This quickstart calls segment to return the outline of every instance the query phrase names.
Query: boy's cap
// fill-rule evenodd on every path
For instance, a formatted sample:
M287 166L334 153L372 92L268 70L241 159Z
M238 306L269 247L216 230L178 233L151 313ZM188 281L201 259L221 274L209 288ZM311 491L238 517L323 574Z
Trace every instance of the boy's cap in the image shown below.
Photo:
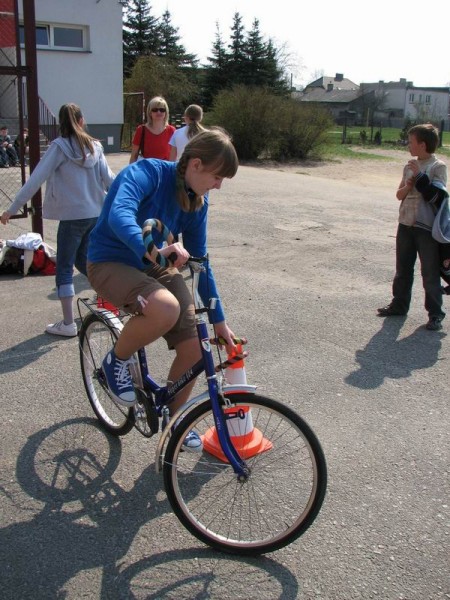
M1 128L0 126L0 130L5 130L9 128L6 126L2 126Z

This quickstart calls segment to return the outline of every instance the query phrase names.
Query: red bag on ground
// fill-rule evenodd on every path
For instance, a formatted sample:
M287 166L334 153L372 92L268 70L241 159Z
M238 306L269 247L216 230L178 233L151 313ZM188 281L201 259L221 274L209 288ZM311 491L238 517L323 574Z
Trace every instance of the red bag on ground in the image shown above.
M39 273L42 275L56 275L56 264L48 257L43 249L39 248L33 252L33 260L30 268L30 272L35 273Z

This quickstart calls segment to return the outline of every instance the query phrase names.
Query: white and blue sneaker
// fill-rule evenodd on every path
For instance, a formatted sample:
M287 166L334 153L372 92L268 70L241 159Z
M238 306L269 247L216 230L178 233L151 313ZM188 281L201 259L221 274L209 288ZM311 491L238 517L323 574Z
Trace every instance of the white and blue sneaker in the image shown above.
M203 445L200 435L194 430L190 430L186 436L182 444L182 450L193 452L203 452ZM171 429L171 434L173 432L180 422L181 422L182 418L180 418Z
M183 442L182 446L184 450L191 452L199 452L199 453L203 451L203 444L201 439L199 435L195 430L191 430L186 436Z
M130 364L134 359L122 360L117 358L113 350L105 356L102 365L102 369L104 373L108 387L116 402L122 406L129 408L133 406L136 402L136 396L128 364Z

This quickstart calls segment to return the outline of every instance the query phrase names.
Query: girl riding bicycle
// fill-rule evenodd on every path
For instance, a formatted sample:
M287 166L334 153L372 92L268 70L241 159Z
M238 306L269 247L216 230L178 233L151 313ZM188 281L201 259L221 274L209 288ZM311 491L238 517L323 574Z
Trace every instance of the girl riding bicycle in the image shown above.
M187 262L189 255L202 256L206 254L208 193L211 189L220 189L223 179L232 177L237 173L238 157L228 134L219 128L200 133L191 139L178 163L152 159L141 160L122 170L115 180L105 200L104 208L90 238L87 272L91 285L99 295L134 316L126 323L114 347L103 360L103 368L109 389L117 402L126 407L134 406L136 398L129 369L129 361L136 351L163 336L167 342L169 349L175 349L176 355L169 372L168 379L174 381L199 360L201 353L195 326L193 300L179 269ZM178 242L158 250L161 255L173 258L173 266L163 268L153 262L143 240L142 229L145 221L151 218L161 220L174 235L183 234L183 246ZM199 291L205 306L213 296L218 299L216 306L209 314L217 335L225 339L228 350L236 349L232 340L234 334L227 325L212 272L210 267L200 280ZM187 400L194 383L181 390L171 408L172 413ZM201 450L202 442L193 430L185 439L187 449ZM156 233L153 238L158 247L162 240Z

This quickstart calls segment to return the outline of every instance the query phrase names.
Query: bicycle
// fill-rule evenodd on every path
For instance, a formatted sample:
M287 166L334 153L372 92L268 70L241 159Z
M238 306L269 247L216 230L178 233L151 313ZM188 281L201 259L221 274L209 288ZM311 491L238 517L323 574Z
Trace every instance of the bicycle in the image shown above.
M137 397L136 405L129 409L121 407L111 398L102 369L102 361L123 329L123 320L131 317L91 299L79 299L78 306L82 323L79 335L81 370L89 402L105 430L115 435L126 435L134 426L144 437L151 437L161 429L162 434L156 449L156 472L162 471L167 497L175 514L183 525L199 540L221 551L244 555L256 555L277 550L291 543L305 532L318 515L326 493L327 473L325 457L317 437L305 421L293 410L280 402L257 394L255 386L244 383L229 384L226 379L226 371L232 362L243 360L248 352L241 352L215 366L212 351L214 346L220 355L221 339L210 337L206 317L209 309L214 307L214 298L205 308L198 293L199 275L204 270L209 257L191 257L188 262L192 277L192 294L194 301L197 333L203 357L177 381L160 386L150 375L144 347L136 353L131 371ZM191 399L170 417L168 408L176 393L204 371L206 377L207 389ZM200 434L204 443L203 453L190 453L182 448L185 437L193 428ZM166 240L170 240L170 233L161 222L153 219L146 222L163 233ZM82 316L82 307L89 311ZM247 342L236 338L235 343Z

